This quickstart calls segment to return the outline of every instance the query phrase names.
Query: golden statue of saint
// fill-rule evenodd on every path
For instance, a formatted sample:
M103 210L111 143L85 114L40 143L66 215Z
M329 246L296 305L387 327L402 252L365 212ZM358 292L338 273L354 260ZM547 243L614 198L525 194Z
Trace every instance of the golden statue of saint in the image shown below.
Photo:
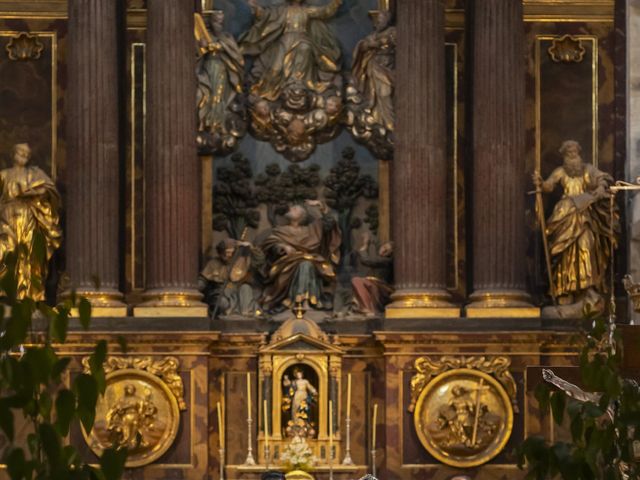
M31 155L31 150L28 144L18 144L13 147L13 167L0 171L0 257L4 258L5 253L16 251L18 246L22 246L18 254L16 271L18 286L17 294L18 298L30 297L36 300L44 300L44 281L46 280L48 263L54 251L60 246L62 234L59 224L59 211L61 200L54 183L40 168L28 165ZM43 237L45 245L45 259L39 258L34 248L34 240L37 232Z
M325 6L306 6L304 0L287 0L287 4L270 7L260 7L255 0L248 0L257 21L251 29L240 38L240 47L245 55L256 57L251 75L257 80L251 88L251 93L261 98L271 101L276 101L287 86L294 85L301 85L312 92L321 94L333 83L340 70L341 51L338 41L323 21L334 16L343 0L332 0Z
M555 169L546 181L536 172L533 177L534 183L545 193L550 193L559 185L562 189L562 197L554 207L552 214L547 220L546 233L549 239L549 249L552 266L552 294L556 296L561 305L571 304L587 297L594 297L605 290L605 274L609 260L610 244L610 231L609 194L606 189L613 181L611 177L590 164L585 163L581 157L581 147L575 140L564 141L559 151L563 157L563 165ZM616 212L613 219L615 233L618 229L618 217Z

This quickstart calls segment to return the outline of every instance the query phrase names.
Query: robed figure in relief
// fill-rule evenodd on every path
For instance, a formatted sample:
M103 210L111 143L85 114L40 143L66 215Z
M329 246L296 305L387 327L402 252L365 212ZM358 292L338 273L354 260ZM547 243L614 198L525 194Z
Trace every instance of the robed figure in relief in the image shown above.
M330 290L335 283L336 275L335 266L339 263L340 255L341 234L336 220L330 213L328 208L323 202L308 200L305 206L319 208L320 216L311 216L302 205L292 205L286 217L289 224L275 227L263 243L262 247L269 259L268 282L261 299L264 308L268 311L281 307L292 307L299 304L305 307L327 310L333 306Z
M35 300L44 300L45 293L44 286L48 271L48 263L54 252L61 244L62 232L59 223L59 211L61 200L54 183L40 168L28 165L31 155L31 150L28 144L16 144L13 149L13 167L0 171L0 259L8 252L17 252L16 272L18 285L17 294L18 298L30 297ZM44 253L36 245L37 237L43 241Z

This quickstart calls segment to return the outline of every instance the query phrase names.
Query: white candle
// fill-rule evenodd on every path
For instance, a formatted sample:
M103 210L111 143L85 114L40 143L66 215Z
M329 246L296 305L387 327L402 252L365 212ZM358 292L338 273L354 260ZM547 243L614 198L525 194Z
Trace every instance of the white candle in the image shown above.
M351 373L348 374L347 389L347 409L346 418L350 418L351 398Z
M372 431L372 449L375 450L376 448L376 429L377 413L378 405L374 404L373 410Z
M217 402L218 428L219 426L219 445L220 449L224 449L224 426L223 422L222 411L220 402Z
M252 410L251 389L251 379L250 374L251 373L247 372L247 402L248 418L249 422L252 418Z

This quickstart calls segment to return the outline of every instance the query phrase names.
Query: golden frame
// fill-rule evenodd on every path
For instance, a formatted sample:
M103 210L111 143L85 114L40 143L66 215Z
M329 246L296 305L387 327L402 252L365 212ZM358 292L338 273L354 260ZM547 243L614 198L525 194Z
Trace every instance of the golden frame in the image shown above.
M591 97L592 105L592 148L593 166L598 167L599 147L599 124L598 120L599 110L599 89L598 66L599 55L598 38L593 35L574 35L573 37L582 41L587 41L592 43L592 60L591 64L592 68L592 93ZM541 42L553 40L560 37L562 35L552 35L544 34L535 36L535 138L536 142L535 149L535 169L540 172L541 164L542 141L541 124L541 54L542 56Z
M56 182L57 176L58 123L57 99L58 91L57 73L58 47L58 33L55 31L29 31L28 33L36 35L40 37L47 37L51 39L51 173L51 178ZM20 31L8 30L0 31L0 37L11 37L23 33ZM2 19L7 18L2 15Z

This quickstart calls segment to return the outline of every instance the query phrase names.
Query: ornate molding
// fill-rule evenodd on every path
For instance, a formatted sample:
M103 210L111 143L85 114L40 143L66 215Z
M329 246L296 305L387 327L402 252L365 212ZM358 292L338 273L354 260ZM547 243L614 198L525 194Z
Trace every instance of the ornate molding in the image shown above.
M512 403L515 412L518 413L517 400L517 386L515 380L509 370L512 361L506 356L487 357L483 356L460 357L444 356L437 360L427 357L419 357L414 364L417 373L411 378L411 401L408 411L413 413L420 394L430 381L439 375L450 370L461 369L477 370L492 376L504 387Z
M186 410L186 403L184 397L184 387L182 379L178 373L179 362L176 357L169 356L165 357L160 360L154 360L151 356L139 357L119 357L113 356L107 358L104 364L105 374L108 375L116 371L127 369L141 370L149 373L159 378L166 384L178 403L180 410ZM85 372L90 372L89 357L83 357L82 362Z
M40 58L44 49L44 46L37 35L26 32L21 32L11 38L5 48L9 59L15 61L21 61L36 60Z
M548 52L552 60L557 63L579 63L583 61L586 50L582 43L581 39L568 34L552 39L552 45L548 48Z

